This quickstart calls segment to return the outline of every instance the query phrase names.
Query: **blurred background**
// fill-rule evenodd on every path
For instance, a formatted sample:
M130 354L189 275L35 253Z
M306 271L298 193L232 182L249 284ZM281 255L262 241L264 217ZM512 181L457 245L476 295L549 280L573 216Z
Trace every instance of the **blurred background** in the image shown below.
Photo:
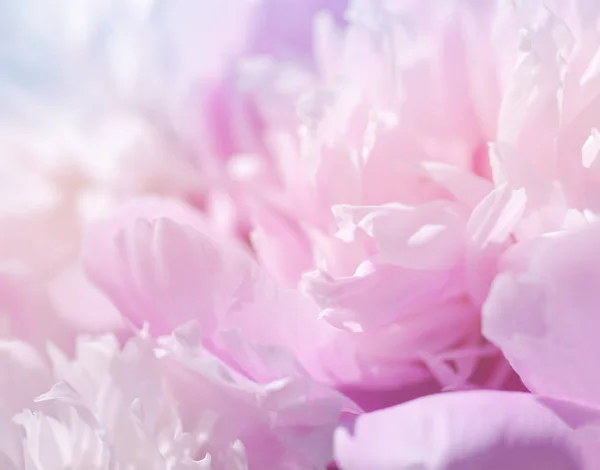
M344 23L345 0L77 0L0 0L0 286L15 283L15 269L25 289L34 287L50 298L51 310L78 328L81 304L98 305L98 323L90 329L112 329L118 316L84 278L78 259L85 226L131 196L148 195L174 196L203 211L222 234L249 235L244 205L250 193L242 187L250 174L253 185L273 176L260 174L281 146L276 136L282 131L294 138L300 121L297 105L301 96L316 85L318 71L316 31L336 28ZM0 307L9 310L31 294L24 295ZM39 318L31 307L31 318L24 325Z
M347 1L338 0L84 0L74 3L67 0L0 0L0 137L3 141L2 188L18 186L24 210L40 193L49 191L33 173L40 173L45 185L58 178L64 190L66 177L70 190L80 190L77 204L85 204L87 216L110 204L108 200L146 192L173 193L203 207L206 203L206 187L222 183L222 163L235 155L251 153L267 157L270 151L267 133L273 134L277 127L290 129L297 125L296 101L315 82L315 23L342 24ZM15 207L14 194L10 193L10 206Z

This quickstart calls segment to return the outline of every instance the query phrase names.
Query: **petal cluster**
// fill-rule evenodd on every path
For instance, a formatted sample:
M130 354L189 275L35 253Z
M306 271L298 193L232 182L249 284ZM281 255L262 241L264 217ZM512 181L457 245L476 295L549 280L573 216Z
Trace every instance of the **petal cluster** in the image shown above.
M0 360L5 370L0 393L0 467L29 470L79 469L348 470L428 470L505 469L594 470L600 467L600 381L594 373L600 354L596 338L600 323L600 162L600 4L593 0L341 0L105 1L27 0L17 6L0 0L0 44L0 74Z
M331 459L331 434L343 411L351 411L350 403L338 394L299 376L287 376L261 385L236 372L196 342L195 325L189 325L168 336L154 340L142 331L122 345L112 336L79 338L74 358L53 347L43 354L19 340L2 342L3 369L16 383L15 393L3 392L2 422L3 434L2 464L9 469L51 469L58 468L115 469L145 468L154 469L218 469L275 468L323 468Z

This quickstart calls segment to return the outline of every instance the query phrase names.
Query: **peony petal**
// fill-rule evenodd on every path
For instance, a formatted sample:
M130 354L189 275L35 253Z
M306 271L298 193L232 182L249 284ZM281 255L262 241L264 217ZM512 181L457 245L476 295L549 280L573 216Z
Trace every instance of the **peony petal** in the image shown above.
M506 255L505 266L506 271L497 277L483 309L483 333L501 348L527 386L538 393L600 404L600 382L591 371L595 369L600 353L599 344L595 333L600 326L598 291L600 287L600 252L597 241L600 234L600 224L595 223L579 230L545 237L527 246L517 247Z
M580 433L592 433L597 439L600 423L600 411L568 402L521 393L480 391L450 393L421 398L396 407L378 411L358 417L353 429L338 428L335 437L335 451L340 467L345 470L413 470L464 470L469 469L504 470L508 469L521 470L543 469L552 470L580 470L587 467L582 458L588 450L589 441L583 441Z
M288 286L295 286L303 273L311 268L313 264L312 248L307 237L297 223L276 209L264 206L256 208L253 212L255 228L251 235L251 242L259 260L268 272L277 280Z
M185 207L170 201L141 201L138 205L134 203L122 209L114 218L98 223L95 230L91 230L87 239L84 256L84 261L90 276L105 292L125 316L140 326L146 321L155 332L162 333L170 331L175 327L194 319L201 321L206 335L216 327L217 315L227 312L235 298L234 294L250 274L251 262L241 250L223 248L206 234L201 218Z
M460 278L454 271L425 271L411 270L389 265L374 265L366 261L352 277L335 279L321 272L310 273L304 277L304 285L307 291L316 301L322 309L322 315L335 325L351 330L355 327L361 332L388 325L405 317L409 317L439 302L453 298L460 292Z
M490 194L483 199L474 210L468 222L467 229L473 240L479 247L485 247L489 244L494 243L504 243L516 227L524 213L526 208L527 196L525 190L521 189L513 189L506 185L502 185L493 190Z

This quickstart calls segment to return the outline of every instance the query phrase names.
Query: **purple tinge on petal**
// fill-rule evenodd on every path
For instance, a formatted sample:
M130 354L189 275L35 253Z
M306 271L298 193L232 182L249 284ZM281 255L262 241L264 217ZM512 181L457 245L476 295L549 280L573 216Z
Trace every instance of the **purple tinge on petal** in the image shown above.
M338 464L342 470L517 470L581 470L594 467L589 466L597 457L600 417L600 411L570 402L536 396L517 392L475 391L433 395L390 408L363 415L356 420L354 429L338 428L335 437L335 453Z
M582 230L548 236L528 245L514 248L505 254L502 264L507 268L496 279L483 309L483 331L486 337L498 345L529 388L537 393L586 402L597 406L600 402L600 380L596 373L600 351L598 336L600 325L600 244L600 224L593 224Z
M249 48L253 54L268 54L280 59L306 60L313 48L312 41L312 28L315 14L321 10L327 10L340 23L343 19L343 12L347 5L347 0L306 0L301 2L293 0L267 0L262 2L262 6L260 10L256 27L256 31Z

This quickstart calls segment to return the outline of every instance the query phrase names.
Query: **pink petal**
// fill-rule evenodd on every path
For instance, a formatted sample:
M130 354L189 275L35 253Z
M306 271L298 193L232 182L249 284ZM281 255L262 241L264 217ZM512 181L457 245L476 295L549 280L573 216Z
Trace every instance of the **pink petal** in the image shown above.
M584 468L583 455L589 451L589 434L598 437L600 422L600 411L568 402L513 392L478 391L449 393L421 398L405 404L364 415L358 418L353 429L338 428L335 437L335 454L340 467L346 470L394 469L399 470L465 470L469 469L504 470L580 470ZM592 448L596 456L600 453Z
M356 331L367 331L374 328L382 327L411 316L439 302L450 299L459 293L460 278L454 271L425 271L411 270L389 265L376 265L365 261L352 277L335 279L324 273L318 272L305 276L304 283L307 291L316 301L323 310L323 316L339 327L352 330L354 325L360 328Z
M443 270L450 269L460 263L465 247L465 233L464 228L466 216L457 204L446 201L438 201L416 206L409 206L398 204L391 204L370 207L362 206L334 206L333 211L340 226L339 236L353 237L354 232L360 229L372 238L379 252L377 256L377 262L391 264L417 270Z
M184 206L169 200L143 200L124 207L113 218L98 223L89 230L84 249L84 264L91 278L109 297L124 315L140 327L146 321L155 333L166 333L183 323L193 319L199 320L208 333L215 328L218 314L227 311L234 299L233 294L241 285L251 266L246 254L240 251L222 251L217 243L204 233L208 231L200 217Z
M253 212L255 227L251 235L252 245L259 260L268 272L276 279L289 286L295 286L303 273L313 268L313 259L312 248L306 235L296 221L274 208L266 207L255 207Z
M483 199L474 210L468 222L467 229L476 245L483 248L492 243L504 243L508 238L519 222L525 211L527 199L526 192L522 189L513 189L507 185L502 185L493 190L490 194Z
M422 162L422 166L432 179L452 193L455 198L473 208L493 189L492 183L476 174L466 171L457 167L438 162Z
M123 329L123 318L112 303L106 297L86 276L81 265L78 263L67 266L54 278L49 286L49 293L51 301L59 316L78 332L98 334Z
M598 296L600 289L600 224L593 224L581 230L549 236L521 247L516 247L506 255L504 263L506 271L498 276L483 309L483 333L501 348L526 385L535 392L600 404L600 380L595 372L600 354L600 344L596 335L600 328L600 300Z

